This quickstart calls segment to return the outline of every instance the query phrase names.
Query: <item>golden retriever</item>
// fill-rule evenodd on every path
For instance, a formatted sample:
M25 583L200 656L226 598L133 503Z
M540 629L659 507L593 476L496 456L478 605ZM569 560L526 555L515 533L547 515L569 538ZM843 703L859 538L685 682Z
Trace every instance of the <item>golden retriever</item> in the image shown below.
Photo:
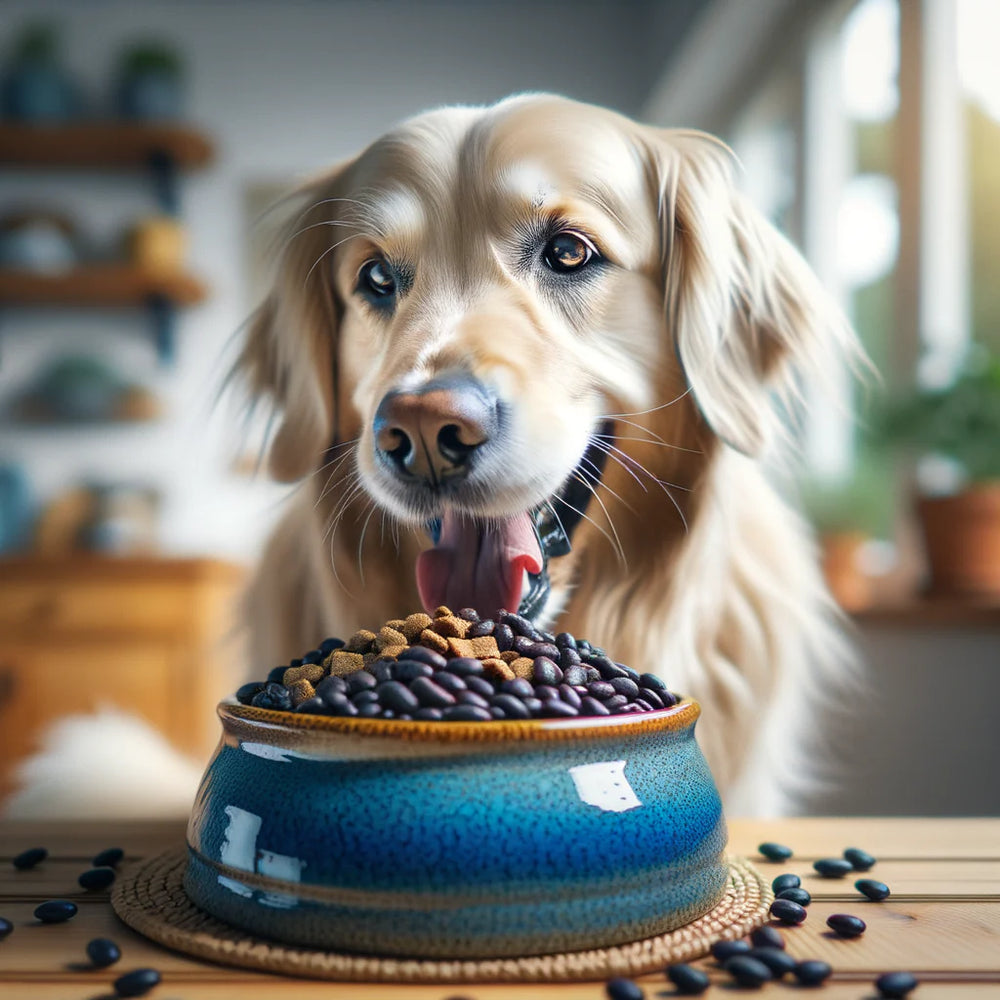
M246 607L255 677L311 647L324 635L349 633L425 606L519 607L550 628L585 636L641 671L653 671L704 707L698 737L732 812L788 812L817 770L800 732L817 726L814 694L831 697L846 660L809 531L764 475L761 458L780 454L803 375L826 371L857 354L854 336L797 252L734 188L732 155L704 133L648 128L607 110L548 95L525 95L487 107L450 107L413 118L299 191L306 203L284 236L274 285L254 317L237 366L255 397L269 396L280 418L268 452L272 475L301 484L261 561Z

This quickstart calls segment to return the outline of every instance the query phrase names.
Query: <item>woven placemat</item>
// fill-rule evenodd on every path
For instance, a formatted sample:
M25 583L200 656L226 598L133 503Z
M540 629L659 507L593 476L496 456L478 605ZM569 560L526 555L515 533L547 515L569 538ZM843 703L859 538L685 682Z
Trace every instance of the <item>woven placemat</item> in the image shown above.
M715 940L740 938L765 922L773 894L765 878L744 859L730 858L730 878L725 895L718 905L702 917L672 932L623 945L577 952L510 959L472 960L411 960L349 954L284 945L236 929L198 909L185 894L182 883L187 857L185 848L155 856L117 880L110 899L117 914L130 927L154 941L185 954L233 966L311 978L342 981L459 983L602 980L615 976L637 975L662 969L667 964L692 960L706 954Z

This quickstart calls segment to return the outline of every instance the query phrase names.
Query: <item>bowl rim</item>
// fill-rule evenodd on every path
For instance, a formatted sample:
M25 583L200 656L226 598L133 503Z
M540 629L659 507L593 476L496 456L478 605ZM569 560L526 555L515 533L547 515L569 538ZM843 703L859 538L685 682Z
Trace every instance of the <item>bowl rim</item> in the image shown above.
M701 704L690 698L682 698L675 706L648 712L606 716L517 720L495 720L488 722L456 722L324 716L262 709L227 701L220 702L216 709L226 732L244 738L251 736L266 743L269 735L280 742L295 738L308 739L325 735L362 737L438 744L459 742L488 743L572 741L584 738L618 738L657 732L681 731L693 726L701 713Z

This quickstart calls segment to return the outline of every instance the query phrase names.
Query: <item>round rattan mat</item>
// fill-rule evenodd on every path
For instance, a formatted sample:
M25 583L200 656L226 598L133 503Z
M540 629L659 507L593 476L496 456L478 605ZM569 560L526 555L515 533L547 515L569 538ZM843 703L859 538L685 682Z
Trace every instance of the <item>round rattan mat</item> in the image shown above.
M578 952L509 959L467 960L415 960L359 955L296 947L274 942L231 927L197 908L186 896L182 883L187 857L186 849L176 849L149 859L116 881L110 901L121 920L143 935L178 952L228 965L311 978L342 981L459 983L600 980L614 976L637 975L662 969L667 964L688 961L706 954L715 940L740 938L765 922L773 894L766 880L745 859L730 858L730 882L721 902L701 918L672 932L627 944Z

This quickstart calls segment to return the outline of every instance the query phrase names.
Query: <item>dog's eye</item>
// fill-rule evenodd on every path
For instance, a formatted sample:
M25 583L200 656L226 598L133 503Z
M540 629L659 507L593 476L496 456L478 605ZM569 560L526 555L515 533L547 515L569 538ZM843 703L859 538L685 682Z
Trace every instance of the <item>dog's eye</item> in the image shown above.
M566 231L558 234L546 243L542 255L545 264L552 270L559 273L566 273L579 270L588 264L597 255L594 247L577 233Z
M396 280L390 267L384 260L377 258L364 263L359 273L359 288L378 298L384 298L394 295L396 290Z

